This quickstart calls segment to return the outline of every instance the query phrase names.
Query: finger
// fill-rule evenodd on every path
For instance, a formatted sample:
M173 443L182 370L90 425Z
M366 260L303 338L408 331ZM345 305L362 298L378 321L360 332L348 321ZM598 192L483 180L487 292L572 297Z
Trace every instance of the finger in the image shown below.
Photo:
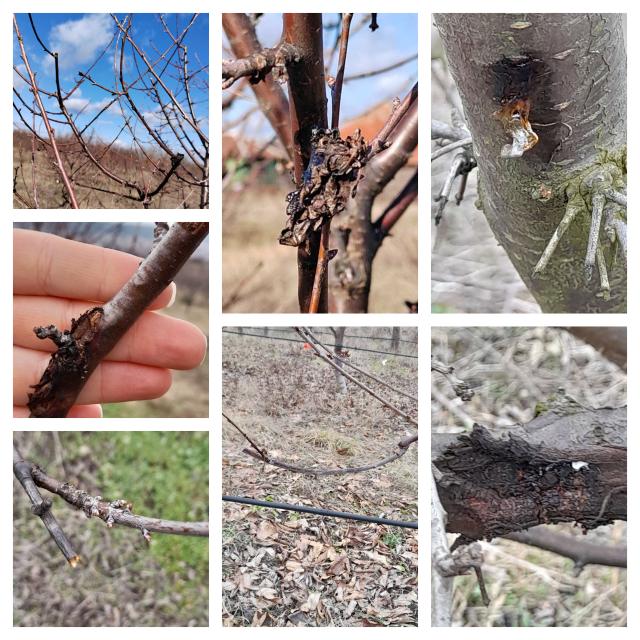
M198 366L205 356L207 344L206 337L195 325L169 316L152 312L147 312L142 315L108 355L107 360L126 362L171 369L190 369ZM87 308L87 303L59 298L45 298L37 296L13 296L14 345L35 350L50 352L55 351L56 347L52 341L38 339L33 331L34 327L53 324L61 330L70 327L72 318L78 318Z
M69 418L102 418L103 416L102 408L100 404L94 404L92 405L77 405L73 406L67 416ZM14 406L13 411L13 418L29 418L29 409L24 406Z
M99 365L89 378L77 400L77 404L86 404L130 401L157 398L167 392L171 385L171 374L169 370L142 365L118 362L104 362ZM38 382L49 361L49 355L43 352L14 346L14 372L13 399L14 405L26 405L28 400L27 394L32 391L31 387Z
M65 239L51 234L27 230L15 229L14 234L14 294L43 295L101 302L109 301L122 287L136 270L142 259L123 252ZM152 304L149 308L162 308L168 306L175 298L175 284L171 283Z

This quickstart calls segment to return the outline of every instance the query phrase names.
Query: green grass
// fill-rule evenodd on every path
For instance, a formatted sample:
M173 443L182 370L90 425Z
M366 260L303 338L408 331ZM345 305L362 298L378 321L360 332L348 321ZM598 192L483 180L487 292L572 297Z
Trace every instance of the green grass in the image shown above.
M96 432L76 434L80 444L89 445L94 453L101 456L96 478L102 495L110 499L124 498L132 502L136 513L175 520L200 521L208 519L208 434L204 432ZM208 539L168 535L153 534L149 551L168 573L193 575L195 579L208 580ZM130 531L113 531L117 535L130 535Z

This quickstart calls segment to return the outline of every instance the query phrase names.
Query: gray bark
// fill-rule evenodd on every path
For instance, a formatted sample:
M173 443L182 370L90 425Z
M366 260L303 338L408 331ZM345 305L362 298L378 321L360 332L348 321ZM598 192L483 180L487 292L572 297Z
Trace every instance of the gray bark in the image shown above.
M600 234L610 282L610 300L603 296L597 271L588 282L585 276L584 262L590 224L591 194L582 181L590 170L599 168L619 170L626 182L626 55L624 37L625 15L619 14L435 14L435 21L443 42L451 72L459 90L471 134L479 170L479 203L498 242L503 246L523 280L545 312L624 312L626 308L626 267L618 249L607 242L602 230ZM520 157L501 157L501 149L512 140L496 113L505 105L505 95L530 101L529 123L540 141ZM587 207L579 213L560 242L547 268L537 278L531 277L534 268L565 212L567 186L577 185Z

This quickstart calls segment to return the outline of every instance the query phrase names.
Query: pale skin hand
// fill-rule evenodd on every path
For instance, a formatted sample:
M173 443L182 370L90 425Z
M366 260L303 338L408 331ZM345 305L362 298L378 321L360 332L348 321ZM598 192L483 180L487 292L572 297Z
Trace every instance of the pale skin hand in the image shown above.
M13 391L14 417L29 417L27 405L30 386L38 382L48 363L50 355L56 348L52 341L38 339L33 332L33 327L53 325L62 330L70 328L72 318L77 318L85 311L109 300L133 274L141 259L122 252L64 239L46 233L24 230L14 230L14 282L13 309L14 331L13 351L14 361ZM171 284L153 303L91 375L68 417L102 417L101 402L120 402L157 398L167 392L171 385L171 369L184 370L198 367L206 354L206 338L200 330L190 323L155 312L170 305L175 297L175 285Z

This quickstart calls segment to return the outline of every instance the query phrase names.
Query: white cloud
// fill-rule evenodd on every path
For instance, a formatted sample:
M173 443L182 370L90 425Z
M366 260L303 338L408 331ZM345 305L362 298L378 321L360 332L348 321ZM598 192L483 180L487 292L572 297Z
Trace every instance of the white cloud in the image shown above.
M110 98L105 98L100 100L94 101L91 100L82 96L82 92L79 87L74 93L73 96L68 98L64 101L67 108L71 113L80 113L89 114L98 112L109 104L113 100ZM106 113L120 113L116 103L113 103L106 111Z
M108 14L89 14L77 20L72 20L61 23L52 28L50 34L50 46L52 50L59 53L59 61L61 68L66 69L77 67L93 62L96 56L105 48L112 38L114 26L112 19Z
M21 75L19 75L14 69L13 77L14 75L13 84L15 89L19 90L27 85L27 82L21 76L27 77L27 72L26 68L24 64L19 64L15 66Z

